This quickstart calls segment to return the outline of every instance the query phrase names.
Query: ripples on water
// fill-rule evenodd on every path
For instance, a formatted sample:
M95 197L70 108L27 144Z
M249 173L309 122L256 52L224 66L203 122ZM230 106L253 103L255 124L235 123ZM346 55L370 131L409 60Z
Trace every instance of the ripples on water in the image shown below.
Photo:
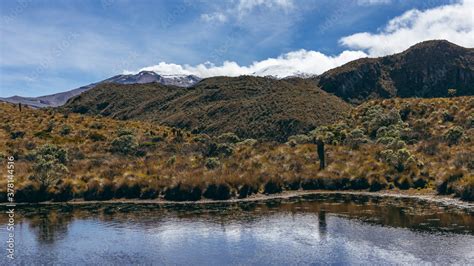
M268 264L355 263L360 264L413 263L434 262L444 264L453 263L466 264L474 262L474 214L462 210L414 200L388 198L384 199L350 195L344 196L319 195L285 200L273 200L262 202L228 203L218 203L202 205L102 204L82 206L63 205L18 207L16 246L17 264L183 264L187 265ZM2 226L1 237L6 239L6 231ZM6 224L6 215L2 215L0 222Z

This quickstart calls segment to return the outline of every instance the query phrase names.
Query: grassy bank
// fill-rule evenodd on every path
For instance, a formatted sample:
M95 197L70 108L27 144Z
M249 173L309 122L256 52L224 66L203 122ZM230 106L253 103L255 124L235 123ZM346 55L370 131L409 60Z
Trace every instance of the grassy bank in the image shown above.
M85 200L136 199L163 199L172 201L221 200L247 197L258 194L270 194L296 190L352 190L367 191L421 189L435 191L439 194L454 194L464 200L474 200L474 144L474 97L469 97L428 99L398 99L371 101L358 106L347 118L335 124L318 128L306 134L289 137L288 143L264 142L252 139L242 139L230 133L212 137L187 132L146 122L122 121L99 117L60 113L53 110L36 110L0 103L0 116L3 122L0 128L2 164L6 164L6 156L15 156L16 202ZM320 170L314 139L322 139L326 144L327 168ZM0 186L2 202L6 200L6 179Z

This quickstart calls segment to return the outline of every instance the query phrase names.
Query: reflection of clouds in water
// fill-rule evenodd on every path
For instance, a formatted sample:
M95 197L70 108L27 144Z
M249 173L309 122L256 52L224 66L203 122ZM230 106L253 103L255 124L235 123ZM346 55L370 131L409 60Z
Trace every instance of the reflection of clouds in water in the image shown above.
M220 209L216 207L211 210L193 208L189 209L127 208L101 210L92 212L80 209L70 212L43 211L36 215L31 212L25 220L24 226L20 226L18 234L22 257L25 263L33 259L39 263L60 262L64 264L96 264L103 261L113 264L230 264L267 264L271 263L286 264L332 263L341 264L420 263L426 261L446 264L455 263L467 263L474 260L474 251L470 249L474 244L474 235L439 234L427 231L415 230L419 223L427 223L427 219L437 219L435 229L456 222L468 229L473 220L468 214L436 213L440 211L436 207L434 215L429 206L422 205L424 215L408 214L395 205L386 204L382 209L379 201L376 206L368 202L356 205L349 203L329 204L325 202L307 202L272 204L266 203ZM411 202L411 207L421 208Z

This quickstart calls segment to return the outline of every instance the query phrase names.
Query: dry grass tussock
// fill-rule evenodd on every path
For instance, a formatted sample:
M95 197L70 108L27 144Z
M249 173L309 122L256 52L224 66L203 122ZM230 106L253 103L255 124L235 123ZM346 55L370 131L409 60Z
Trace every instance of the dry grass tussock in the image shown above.
M75 114L66 115L52 110L36 110L25 108L20 112L17 106L0 103L0 116L3 122L0 131L0 148L2 161L11 154L16 157L16 184L18 201L34 202L47 200L64 201L73 199L102 200L117 198L163 199L179 201L186 200L244 198L258 193L273 194L285 190L316 189L339 190L426 189L436 190L441 194L454 194L466 200L474 200L474 180L473 169L474 97L458 97L454 98L380 100L367 102L354 109L349 117L334 124L319 127L305 134L290 137L286 144L250 139L243 140L230 133L214 137L161 126L151 122L123 121L100 117ZM320 170L314 141L318 137L326 143L327 168ZM6 200L5 190L0 192L1 201ZM0 184L0 190L6 187Z

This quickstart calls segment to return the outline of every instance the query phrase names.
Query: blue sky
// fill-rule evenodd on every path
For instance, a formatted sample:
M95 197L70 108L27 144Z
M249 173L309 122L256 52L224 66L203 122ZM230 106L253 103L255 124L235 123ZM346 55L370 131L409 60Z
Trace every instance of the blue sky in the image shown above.
M447 39L464 46L473 47L473 2L443 1L360 0L325 1L293 0L174 1L106 0L78 1L0 0L0 97L16 95L37 96L73 89L120 73L133 73L141 69L148 69L167 74L195 74L200 76L253 74L273 74L282 76L294 72L308 72L315 74L357 58L367 56L379 56L400 51L421 40L439 38Z

